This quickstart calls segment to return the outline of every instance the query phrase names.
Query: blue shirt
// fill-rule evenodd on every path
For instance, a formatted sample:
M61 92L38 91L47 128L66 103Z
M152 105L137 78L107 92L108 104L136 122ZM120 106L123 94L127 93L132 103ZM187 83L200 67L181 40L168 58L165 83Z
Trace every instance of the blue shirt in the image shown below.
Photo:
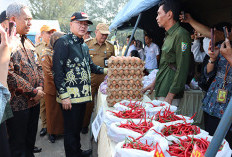
M232 69L231 67L226 78L227 84L225 85L225 89L228 90L227 99L226 98L226 103L222 104L217 102L217 97L218 89L222 89L225 74L227 62L227 60L220 54L219 53L218 60L219 58L218 63L215 67L213 71L207 74L207 68L205 67L204 71L204 75L208 78L212 76L212 75L216 73L216 76L210 87L207 92L204 99L203 100L203 110L212 116L214 116L220 118L221 118L225 111L230 99L232 95ZM228 68L230 65L231 64L228 64Z

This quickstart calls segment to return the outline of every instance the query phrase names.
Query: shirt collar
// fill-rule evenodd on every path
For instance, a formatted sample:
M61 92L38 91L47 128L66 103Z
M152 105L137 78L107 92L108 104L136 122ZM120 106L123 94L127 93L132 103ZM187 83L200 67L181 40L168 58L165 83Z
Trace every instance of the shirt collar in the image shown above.
M177 23L175 24L164 34L168 35L172 35L175 31L180 25L179 22L175 22Z
M94 45L98 44L99 45L96 38L93 39L93 43ZM102 45L104 45L106 43L104 42Z
M83 44L84 43L84 39L82 38L80 38L71 32L67 34L69 34L70 35L74 42L80 43Z

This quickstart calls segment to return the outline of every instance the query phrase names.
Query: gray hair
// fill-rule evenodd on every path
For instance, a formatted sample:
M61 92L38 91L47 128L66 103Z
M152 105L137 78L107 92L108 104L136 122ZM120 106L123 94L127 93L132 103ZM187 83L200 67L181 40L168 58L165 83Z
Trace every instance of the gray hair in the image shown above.
M27 8L29 7L21 3L20 3L15 2L11 4L7 7L6 14L8 18L15 17L17 17L21 15L21 9L26 8Z

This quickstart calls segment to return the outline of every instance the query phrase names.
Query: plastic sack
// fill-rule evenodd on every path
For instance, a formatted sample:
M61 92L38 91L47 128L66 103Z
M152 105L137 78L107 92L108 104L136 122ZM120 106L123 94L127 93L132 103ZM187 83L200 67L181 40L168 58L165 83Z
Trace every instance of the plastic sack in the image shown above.
M132 130L124 128L119 127L120 124L124 124L128 121L124 122L120 122L112 123L109 128L108 127L107 133L111 140L115 141L116 142L120 142L124 140L125 140L126 137L130 136L134 138L136 138L142 135L142 134ZM135 119L137 120L132 121L135 123L138 124L140 121L140 120ZM153 122L153 126L158 124L155 122ZM144 120L141 121L142 123Z
M154 150L150 152L145 151L141 150L135 149L122 148L122 147L125 142L125 141L118 143L115 148L115 157L154 157L155 151L156 150ZM165 152L168 147L168 143L167 142L164 138L159 135L153 135L155 136L147 137L142 137L140 140L141 142L145 144L147 139L147 142L149 145L153 143L155 146L157 142L158 144L159 142L160 147L163 152Z

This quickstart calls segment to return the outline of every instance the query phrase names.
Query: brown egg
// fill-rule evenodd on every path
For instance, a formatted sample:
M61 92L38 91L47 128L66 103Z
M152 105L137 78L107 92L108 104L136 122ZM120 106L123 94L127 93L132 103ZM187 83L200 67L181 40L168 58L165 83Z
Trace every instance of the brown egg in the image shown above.
M133 67L136 68L139 66L136 64L135 63Z
M109 98L109 99L113 99L113 95L112 94Z
M124 64L123 62L122 67L125 68L126 66L125 62Z
M132 98L135 99L136 97L136 95L132 95Z
M134 90L136 87L136 85L134 83L132 87Z
M121 78L125 78L125 77L124 73L121 77Z
M127 77L128 78L130 78L132 76L128 74Z
M137 96L141 93L137 90L135 92L136 97Z
M118 75L117 74L115 78L118 79L121 77Z
M114 96L118 93L116 91L112 91L112 95Z
M114 75L110 75L110 78L113 79L114 77Z
M131 63L129 63L128 66L130 69L132 67Z
M136 75L140 75L141 73L140 69L139 71L138 69L136 72Z
M129 70L127 69L126 70L125 68L124 73L126 77L129 73Z
M122 91L120 91L122 90L118 91L118 94L121 98L122 94Z
M142 78L144 76L141 74L140 73L139 78Z
M109 87L111 90L113 87L112 83Z
M136 84L140 84L141 83L140 80L136 80Z
M132 66L135 64L135 57L131 57L131 58L130 62Z
M115 98L118 99L119 97L119 95L116 95Z
M130 99L130 95L127 95L126 98L129 99Z
M119 68L120 66L119 62L116 67Z
M134 80L132 79L130 79L130 83L131 85L134 84Z
M124 72L122 68L119 72L119 75L122 76Z
M118 83L120 86L124 83L123 82L122 80L119 80Z
M133 78L136 78L138 76L135 74L134 73Z
M115 88L118 89L119 87L118 83L117 85L116 83Z
M126 86L128 84L128 80L125 80L123 81Z
M132 95L133 95L133 91L131 90L129 90L129 94Z
M113 80L112 83L113 84L115 85L117 83L116 80Z
M123 96L122 94L121 99L124 99L124 95Z
M140 95L138 95L139 100L142 96Z
M116 69L113 71L114 76L116 76L118 73Z
M121 88L124 89L125 87L124 83L123 85L122 83Z
M140 64L140 68L143 68L145 66L142 64Z
M127 84L126 88L127 87L129 89L131 87L130 84Z
M128 91L126 90L124 90L123 93L124 96L127 96L128 95Z
M135 71L133 68L131 71L130 69L130 74L133 75L134 75Z

